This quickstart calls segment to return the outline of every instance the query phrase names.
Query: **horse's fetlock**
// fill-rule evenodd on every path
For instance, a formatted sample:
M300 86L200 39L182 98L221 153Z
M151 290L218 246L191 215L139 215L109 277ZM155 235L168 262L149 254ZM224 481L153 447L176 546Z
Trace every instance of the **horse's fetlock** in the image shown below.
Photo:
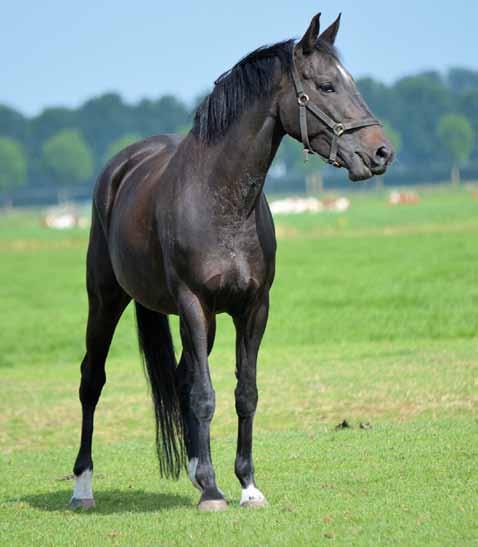
M198 464L195 473L195 480L200 486L203 490L207 489L210 485L214 485L215 481L214 472L211 465L203 464Z
M253 466L251 458L245 458L238 456L235 462L235 472L236 476L239 480L243 486L248 484L252 481L253 471Z

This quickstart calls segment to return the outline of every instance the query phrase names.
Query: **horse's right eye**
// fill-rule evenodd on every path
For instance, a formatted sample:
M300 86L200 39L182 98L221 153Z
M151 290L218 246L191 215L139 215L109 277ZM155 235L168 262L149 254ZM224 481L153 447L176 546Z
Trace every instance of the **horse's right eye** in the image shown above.
M335 89L331 82L327 82L319 85L319 88L322 92L327 93L331 93L335 92Z

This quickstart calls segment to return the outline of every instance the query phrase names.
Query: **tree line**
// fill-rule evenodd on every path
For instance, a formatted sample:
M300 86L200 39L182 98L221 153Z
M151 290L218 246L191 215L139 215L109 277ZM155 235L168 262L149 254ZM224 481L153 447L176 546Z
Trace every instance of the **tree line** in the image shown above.
M174 96L166 95L154 100L145 99L135 104L127 104L117 93L109 93L90 99L76 109L60 107L45 108L38 116L28 117L6 105L0 105L0 192L7 193L19 185L68 187L76 183L91 182L106 161L127 144L154 134L174 132L186 133L191 126L195 110L200 99L189 105ZM375 115L384 121L386 130L398 151L398 159L389 176L398 176L410 183L446 178L451 169L454 180L459 180L460 167L465 167L467 177L478 177L478 71L462 68L452 68L444 74L431 71L404 77L389 86L373 78L362 78L357 81L358 86ZM276 159L272 173L273 177L294 180L306 177L308 173L319 170L320 164L316 161L303 166L301 147L290 139L285 139Z

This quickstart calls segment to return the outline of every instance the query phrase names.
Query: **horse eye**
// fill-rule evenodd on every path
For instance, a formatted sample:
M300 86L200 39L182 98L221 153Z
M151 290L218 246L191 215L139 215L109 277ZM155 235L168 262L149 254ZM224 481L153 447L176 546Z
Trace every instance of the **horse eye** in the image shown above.
M325 93L331 93L335 92L335 89L333 85L329 82L318 85L320 89L320 90Z

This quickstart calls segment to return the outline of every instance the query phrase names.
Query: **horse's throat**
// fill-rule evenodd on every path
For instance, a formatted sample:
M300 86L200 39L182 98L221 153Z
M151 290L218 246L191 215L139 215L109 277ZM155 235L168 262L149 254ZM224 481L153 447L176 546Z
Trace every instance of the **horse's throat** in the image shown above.
M269 118L257 132L246 134L239 132L229 136L224 146L223 159L224 163L220 167L221 179L218 183L217 190L217 195L219 199L219 210L223 211L226 206L230 215L236 218L247 218L254 208L262 191L268 171L282 139L282 133L276 130L274 121Z

